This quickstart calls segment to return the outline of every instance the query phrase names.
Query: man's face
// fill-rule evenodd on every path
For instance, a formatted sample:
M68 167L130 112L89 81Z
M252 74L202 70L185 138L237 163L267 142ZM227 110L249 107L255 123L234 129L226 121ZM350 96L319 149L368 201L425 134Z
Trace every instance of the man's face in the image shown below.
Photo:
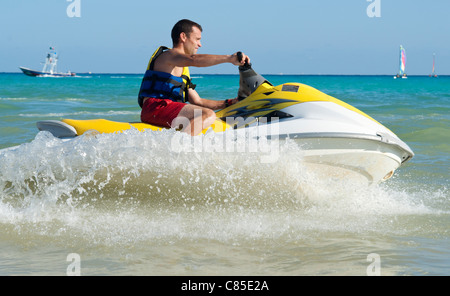
M201 32L197 27L193 27L192 30L188 38L186 34L186 40L184 44L184 49L186 54L196 54L198 49L198 48L202 46L200 41L201 39Z

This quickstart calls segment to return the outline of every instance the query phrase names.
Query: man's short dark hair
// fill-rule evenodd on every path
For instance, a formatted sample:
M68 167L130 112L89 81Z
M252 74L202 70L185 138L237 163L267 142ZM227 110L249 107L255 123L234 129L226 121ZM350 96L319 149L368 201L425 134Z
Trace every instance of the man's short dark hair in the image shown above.
M176 46L180 41L180 35L183 31L185 33L188 38L190 34L193 30L193 27L197 27L201 32L202 30L202 26L197 23L187 19L182 19L175 24L172 30L171 35L173 43L173 46Z

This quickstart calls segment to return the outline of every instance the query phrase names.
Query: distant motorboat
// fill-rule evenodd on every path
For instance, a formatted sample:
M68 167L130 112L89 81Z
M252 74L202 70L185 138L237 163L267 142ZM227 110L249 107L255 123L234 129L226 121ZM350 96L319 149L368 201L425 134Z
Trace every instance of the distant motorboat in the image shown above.
M57 65L58 57L56 51L54 47L50 47L49 49L50 51L47 55L42 71L38 71L23 67L19 67L25 75L35 77L66 77L75 76L76 74L72 72L68 71L67 73L58 73L57 70Z

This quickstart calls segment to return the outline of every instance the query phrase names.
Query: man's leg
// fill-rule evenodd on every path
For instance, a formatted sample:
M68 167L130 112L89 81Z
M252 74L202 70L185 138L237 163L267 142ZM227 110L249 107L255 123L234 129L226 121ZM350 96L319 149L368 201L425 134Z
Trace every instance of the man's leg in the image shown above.
M204 129L208 127L213 124L216 118L216 114L213 110L206 108L189 104L186 104L181 110L176 118L172 121L172 127L176 127L182 124L183 126L182 131L183 131L193 136L197 135Z

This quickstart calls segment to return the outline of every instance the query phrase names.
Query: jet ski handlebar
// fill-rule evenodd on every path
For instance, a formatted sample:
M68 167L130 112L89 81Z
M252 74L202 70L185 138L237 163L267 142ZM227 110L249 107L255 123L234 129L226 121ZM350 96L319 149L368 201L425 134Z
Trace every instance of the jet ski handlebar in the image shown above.
M251 68L251 64L246 61L244 65L243 66L239 66L239 70L242 71L247 70ZM243 58L243 53L240 51L238 51L237 54L237 58L239 62L241 62Z
M257 73L252 69L252 65L246 61L244 65L239 67L239 73L240 77L238 95L237 97L239 101L244 99L256 90L262 83L266 82L270 83L266 79ZM237 57L240 62L243 58L243 52L237 52Z

